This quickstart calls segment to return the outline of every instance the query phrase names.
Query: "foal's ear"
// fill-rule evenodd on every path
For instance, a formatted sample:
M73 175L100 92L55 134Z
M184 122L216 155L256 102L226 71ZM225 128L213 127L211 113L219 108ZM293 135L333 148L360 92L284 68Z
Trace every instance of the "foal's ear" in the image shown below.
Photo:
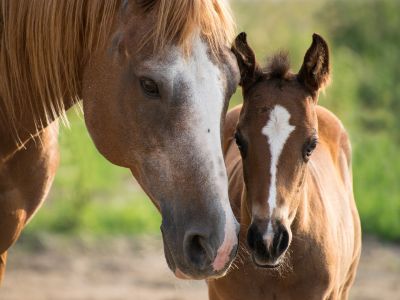
M314 33L312 43L310 47L307 51L305 55L303 64L299 72L298 77L301 82L314 94L324 87L329 83L330 77L329 49L325 40L318 34Z
M257 64L254 52L247 42L247 36L245 32L241 32L236 38L231 49L236 57L238 64L240 72L241 79L239 85L245 88L255 82L260 74L260 70Z

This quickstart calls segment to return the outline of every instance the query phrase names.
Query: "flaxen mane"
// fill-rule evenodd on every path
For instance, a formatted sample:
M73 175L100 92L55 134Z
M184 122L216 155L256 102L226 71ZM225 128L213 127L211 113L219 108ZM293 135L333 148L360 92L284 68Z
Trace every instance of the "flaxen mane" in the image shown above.
M190 48L191 38L199 29L202 36L206 40L214 54L218 52L223 47L229 46L234 36L234 24L230 10L225 0L160 0L156 1L152 0L139 0L141 7L146 11L154 9L156 12L156 17L157 23L148 40L152 41L156 51L160 51L163 47L172 41L184 48L185 52L190 52Z
M21 117L21 111L29 112L33 117L38 130L60 116L65 118L64 98L70 100L75 104L80 98L82 68L88 61L93 51L104 45L110 33L110 29L119 9L124 7L121 0L99 0L95 1L79 0L0 0L0 125L12 132L17 142L18 121ZM135 0L144 14L154 9L157 21L149 33L156 50L161 50L166 44L175 43L186 51L190 51L191 36L198 31L210 46L211 52L216 53L222 47L228 46L234 34L234 24L228 7L224 0Z
M79 98L81 67L88 59L91 52L104 42L112 23L114 15L120 0L102 0L96 1L74 0L1 0L1 17L3 24L0 47L0 125L10 129L15 135L22 111L29 112L33 115L38 128L45 126L58 117L64 115L65 110L63 98L70 98L75 103ZM44 115L45 119L38 117Z

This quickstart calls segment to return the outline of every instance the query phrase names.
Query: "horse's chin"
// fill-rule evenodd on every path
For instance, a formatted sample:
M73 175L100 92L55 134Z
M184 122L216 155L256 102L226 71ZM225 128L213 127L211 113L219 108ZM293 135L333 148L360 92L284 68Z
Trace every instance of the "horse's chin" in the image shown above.
M188 275L183 272L178 268L176 268L174 272L173 272L176 278L183 280L209 280L218 279L224 277L228 272L230 268L231 264L229 264L225 269L215 274L214 274L207 276L208 275L201 276L197 276L193 277Z
M189 276L184 273L178 268L176 268L174 274L178 279L186 280L190 280L193 279L193 278Z
M268 262L261 262L253 253L252 257L251 255L253 263L259 268L268 269L278 269L281 265L281 261L282 260L278 259L274 261Z

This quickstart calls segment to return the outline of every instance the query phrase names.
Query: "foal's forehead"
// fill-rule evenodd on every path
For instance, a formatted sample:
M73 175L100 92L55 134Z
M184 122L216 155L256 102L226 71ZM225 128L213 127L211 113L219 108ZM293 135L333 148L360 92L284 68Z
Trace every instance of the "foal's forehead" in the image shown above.
M303 122L308 116L307 112L310 103L308 94L295 79L291 80L265 80L258 83L248 91L245 97L245 103L247 114L249 119L257 119L263 122L268 120L277 105L285 109L289 115L292 122Z

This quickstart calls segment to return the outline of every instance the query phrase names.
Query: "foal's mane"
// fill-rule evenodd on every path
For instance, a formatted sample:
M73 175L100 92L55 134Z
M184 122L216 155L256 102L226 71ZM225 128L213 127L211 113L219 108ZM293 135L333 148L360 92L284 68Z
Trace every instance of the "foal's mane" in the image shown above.
M186 51L190 51L191 36L198 31L208 44L213 53L230 44L234 33L234 23L228 6L224 0L23 0L0 0L0 126L11 132L17 143L25 142L18 139L19 121L28 114L33 117L37 131L46 126L53 120L61 116L65 122L65 103L73 104L79 101L83 68L95 50L104 46L110 34L110 30L119 10L124 8L128 2L133 1L143 13L155 11L156 21L150 32L150 37L155 46L155 50L161 50L166 44L175 43Z
M263 71L264 71L267 77L271 79L273 78L278 79L287 79L292 75L290 72L291 67L290 62L289 55L287 51L280 51L267 58L267 64Z

